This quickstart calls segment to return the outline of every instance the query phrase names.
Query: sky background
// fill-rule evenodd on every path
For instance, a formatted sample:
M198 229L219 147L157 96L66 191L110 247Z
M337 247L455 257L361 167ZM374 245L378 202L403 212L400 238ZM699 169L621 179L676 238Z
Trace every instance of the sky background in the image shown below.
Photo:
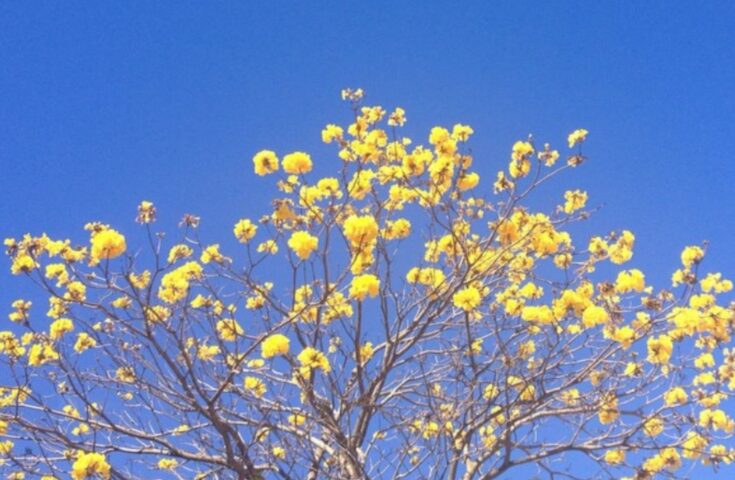
M273 185L252 174L251 156L260 149L311 151L320 172L337 166L334 149L320 143L320 131L326 123L347 123L351 114L338 97L343 87L364 87L368 103L407 109L406 135L424 143L431 126L468 123L476 130L471 144L487 192L496 170L506 167L512 143L529 135L564 151L567 133L582 126L591 132L584 149L590 161L564 177L539 204L556 205L566 187L587 189L591 206L605 205L585 229L590 235L627 227L637 235L636 252L631 267L641 268L656 285L666 285L684 245L711 240L706 269L735 275L735 161L735 2L446 2L390 2L79 2L1 2L0 15L0 238L28 232L85 241L84 223L97 219L126 232L134 229L135 206L144 199L156 202L163 230L172 228L186 212L202 216L202 236L213 241L231 236L232 224L243 215L255 218L268 211ZM12 281L7 269L0 276L0 310L10 311L9 303L25 293L27 282Z

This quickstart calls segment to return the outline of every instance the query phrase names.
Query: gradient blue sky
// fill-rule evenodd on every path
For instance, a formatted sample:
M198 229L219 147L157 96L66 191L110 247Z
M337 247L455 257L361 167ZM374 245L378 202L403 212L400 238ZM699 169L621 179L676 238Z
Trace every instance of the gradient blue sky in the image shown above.
M84 222L97 219L125 230L132 230L136 204L143 198L157 203L163 228L172 227L186 211L202 215L204 238L230 237L233 221L243 216L257 217L268 209L271 186L252 174L251 154L263 148L310 151L325 172L336 158L319 140L324 123L349 121L349 113L338 97L343 86L362 86L370 102L408 110L408 135L423 141L431 125L468 122L477 132L471 144L479 173L487 180L507 164L511 143L530 134L561 148L570 130L584 126L591 132L585 150L590 162L566 176L548 200L556 202L565 187L586 188L592 205L606 206L590 223L590 233L628 227L637 234L635 265L660 285L668 280L683 245L711 240L707 268L735 275L735 161L735 2L446 2L390 2L2 2L0 15L0 237L18 236L27 231L85 241ZM0 303L5 310L29 285L0 274Z

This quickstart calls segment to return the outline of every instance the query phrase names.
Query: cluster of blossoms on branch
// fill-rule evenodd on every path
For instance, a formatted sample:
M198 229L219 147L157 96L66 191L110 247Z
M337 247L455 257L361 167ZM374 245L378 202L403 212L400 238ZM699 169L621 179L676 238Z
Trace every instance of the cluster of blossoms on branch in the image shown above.
M539 148L530 138L513 144L508 165L494 176L491 196L483 196L468 143L474 132L467 124L432 128L424 146L401 134L407 112L365 105L362 89L342 91L355 119L345 128L330 123L321 133L323 142L336 147L340 164L331 177L315 175L326 167L301 150L283 155L264 149L251 158L254 175L274 179L279 192L266 216L235 220L233 247L200 241L199 217L186 214L171 242L153 228L158 214L152 202L141 202L136 220L142 225L144 249L130 249L128 237L108 224L89 223L89 242L81 245L43 235L4 240L12 274L29 278L48 298L48 311L37 311L33 301L21 298L12 303L11 328L0 331L0 467L13 478L146 478L153 475L169 478L433 478L492 479L522 471L555 478L576 462L597 478L647 479L673 477L699 463L719 468L735 459L731 443L735 422L724 408L735 389L735 350L730 350L735 308L721 301L734 285L719 273L700 273L705 247L686 246L669 289L654 289L639 268L620 267L632 261L635 237L627 230L574 242L568 226L589 218L587 191L567 190L549 212L534 212L523 203L540 185L586 162L581 150L589 133L582 128L569 134L566 159L548 143Z

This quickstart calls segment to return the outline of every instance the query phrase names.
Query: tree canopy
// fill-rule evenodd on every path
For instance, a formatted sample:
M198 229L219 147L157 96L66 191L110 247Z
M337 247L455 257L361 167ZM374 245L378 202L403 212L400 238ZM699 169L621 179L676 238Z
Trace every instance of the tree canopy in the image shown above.
M29 291L48 297L48 307L21 298L12 303L11 324L0 331L0 468L11 478L75 479L176 478L388 479L599 478L678 478L687 470L704 464L716 470L735 459L731 440L735 422L726 411L735 387L735 351L731 350L735 308L726 302L733 283L705 265L706 245L685 246L668 286L654 287L633 261L635 235L624 229L605 234L580 233L591 213L586 190L568 190L557 198L541 197L545 210L532 209L529 199L567 170L584 167L587 130L574 130L559 149L527 139L512 144L507 166L483 188L473 166L470 126L434 127L423 145L403 135L406 111L366 105L362 89L341 92L354 117L345 128L332 123L322 130L322 141L335 147L337 160L316 165L309 153L260 151L252 157L252 173L278 185L271 211L233 220L236 249L205 240L198 216L185 214L177 231L159 232L155 204L144 200L138 207L139 234L98 222L86 224L89 240L81 243L42 234L4 240L13 275L28 278Z

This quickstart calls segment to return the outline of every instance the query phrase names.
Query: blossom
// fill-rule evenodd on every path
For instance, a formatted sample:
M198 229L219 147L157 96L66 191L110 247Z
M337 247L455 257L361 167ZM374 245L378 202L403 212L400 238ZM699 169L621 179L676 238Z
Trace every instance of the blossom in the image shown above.
M264 382L260 379L256 377L248 376L244 380L244 388L249 391L255 396L259 398L263 396L267 392L267 388Z
M49 337L53 340L59 340L64 334L72 331L74 327L72 320L66 318L62 318L54 321L51 325L49 331Z
M273 334L266 338L261 345L261 356L266 359L281 355L286 355L289 351L290 340L285 335L279 334Z
M405 109L398 107L390 114L387 122L389 126L402 126L406 123L405 113Z
M304 174L310 172L312 169L313 164L311 158L307 153L301 152L294 152L284 156L282 164L285 172L289 174Z
M672 353L673 345L671 338L666 335L661 335L657 338L653 337L649 338L647 342L648 354L648 361L654 364L660 364L664 365L668 363Z
M688 396L686 392L683 388L679 387L673 387L664 393L664 401L666 406L674 406L686 403L688 400Z
M208 264L211 262L222 264L229 260L225 256L220 253L219 249L220 245L218 244L214 244L206 247L203 251L200 257L200 261L204 264Z
M233 232L238 241L242 243L246 243L254 237L257 231L257 225L255 225L248 219L241 219L236 223L234 227Z
M664 424L661 418L656 416L649 419L644 422L643 427L643 431L647 436L654 437L660 434L664 429Z
M175 469L178 465L178 461L176 459L170 458L162 458L158 461L157 465L159 469L164 470L171 470Z
M457 188L461 191L465 191L473 188L477 186L479 182L480 178L478 174L474 172L470 173L467 173L458 177L457 182Z
M625 451L620 449L614 450L609 450L605 452L604 458L605 462L611 465L617 465L623 463L625 460Z
M40 366L46 363L60 359L59 356L51 344L35 344L31 346L28 355L28 364L32 366Z
M136 218L136 222L143 224L148 224L154 222L156 219L156 209L153 203L149 201L141 201L138 207L138 214Z
M566 191L564 195L565 203L563 209L565 213L570 214L584 207L588 199L588 195L587 192L580 190L576 190L572 191Z
M331 143L336 140L338 141L342 140L343 136L343 129L338 126L333 124L329 124L323 129L321 133L322 141L327 144Z
M374 297L379 293L380 281L374 274L364 274L356 276L352 279L349 294L351 298L361 301L364 301L367 296Z
M74 345L74 349L77 353L81 353L87 350L87 349L95 347L97 344L96 340L88 334L84 332L80 332Z
M587 136L589 132L584 129L578 129L569 134L568 139L568 144L570 149L575 145L579 144L585 141Z
M377 238L379 231L378 225L373 216L368 215L364 216L360 216L352 215L346 219L343 225L343 232L345 236L349 241L353 249L357 249L363 246L370 245Z
M304 260L308 259L313 252L318 248L319 240L318 238L304 231L295 231L288 240L288 245L300 259Z
M235 341L237 337L243 335L244 332L241 326L233 319L224 319L218 321L216 325L216 330L220 338L225 341Z
M645 276L639 269L633 269L632 270L622 271L618 274L615 285L615 290L619 293L624 294L632 291L641 292L645 289Z
M111 468L103 454L95 452L90 452L88 453L81 453L73 464L72 469L71 476L73 480L84 480L94 476L98 476L106 480L110 478L111 472Z
M681 261L685 268L689 268L696 263L700 262L704 256L704 252L703 249L697 246L688 246L681 252Z
M609 314L604 308L599 306L591 305L585 309L582 317L582 321L586 328L590 328L602 324L606 323L609 319Z
M91 241L91 256L95 259L112 259L124 253L126 249L126 242L125 237L114 229L105 229L95 233L94 232Z
M480 304L482 300L482 297L479 290L475 286L470 286L457 291L452 297L454 306L468 312L475 310Z
M331 370L331 366L326 356L318 350L312 347L306 347L297 357L302 366L302 369L320 369L325 373L329 373Z
M268 150L262 150L253 157L254 170L257 175L262 176L276 172L279 167L279 162L275 152Z

